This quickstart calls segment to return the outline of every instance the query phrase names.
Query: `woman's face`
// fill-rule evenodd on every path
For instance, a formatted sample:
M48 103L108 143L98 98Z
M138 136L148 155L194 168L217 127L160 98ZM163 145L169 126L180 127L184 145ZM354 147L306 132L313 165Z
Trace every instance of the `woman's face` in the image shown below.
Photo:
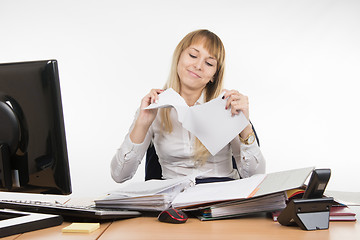
M204 48L202 42L195 44L191 45L182 52L180 56L177 68L177 72L179 76L181 85L181 89L187 88L193 90L202 90L206 85L210 81L214 81L212 79L216 72L217 66L217 62L214 56L211 56L208 51Z

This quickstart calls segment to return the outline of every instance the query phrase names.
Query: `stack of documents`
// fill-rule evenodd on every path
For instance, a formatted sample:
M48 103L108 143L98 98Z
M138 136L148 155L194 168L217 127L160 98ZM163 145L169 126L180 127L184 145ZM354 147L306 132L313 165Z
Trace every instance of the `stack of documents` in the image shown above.
M95 200L96 207L111 208L122 209L134 210L151 211L162 211L168 208L171 204L172 196L165 194L159 194L157 195L153 195L133 197L119 195L114 198L109 198L102 200Z
M247 178L224 182L209 183L194 185L194 176L168 180L152 180L145 182L131 184L126 187L111 193L104 199L94 201L97 207L115 208L135 210L154 210L161 211L171 207L192 211L200 212L200 218L203 220L208 220L233 217L251 213L264 212L271 212L276 210L280 210L286 207L285 203L286 199L285 191L291 189L302 187L314 168L304 168L266 174L260 174Z
M201 220L213 220L227 218L231 218L253 213L268 212L285 209L286 205L286 197L283 191L278 193L257 197L232 201L228 201L223 203L215 204L205 207L199 207L197 216Z
M169 208L174 198L182 191L186 188L194 185L194 179L190 176L181 178L166 180L151 180L144 182L140 182L131 184L126 187L122 188L118 190L108 194L104 199L99 200L95 200L96 207L112 208L133 210L154 211L162 211Z

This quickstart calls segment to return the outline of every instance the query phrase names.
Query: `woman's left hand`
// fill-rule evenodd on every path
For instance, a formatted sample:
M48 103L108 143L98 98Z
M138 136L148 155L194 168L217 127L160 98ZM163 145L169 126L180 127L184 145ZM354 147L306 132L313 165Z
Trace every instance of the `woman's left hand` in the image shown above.
M227 99L226 105L226 109L228 109L230 108L232 115L237 115L241 112L239 111L243 112L243 113L248 120L249 120L249 104L248 97L242 94L235 90L228 90L224 89L225 93L223 99Z

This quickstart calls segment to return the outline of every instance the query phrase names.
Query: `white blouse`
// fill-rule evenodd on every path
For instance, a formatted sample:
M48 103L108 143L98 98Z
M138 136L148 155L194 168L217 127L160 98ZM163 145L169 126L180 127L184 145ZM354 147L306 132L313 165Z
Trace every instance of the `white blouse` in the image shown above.
M192 174L200 171L205 173L200 178L217 177L227 177L237 179L241 177L245 178L258 173L265 173L265 160L256 141L250 145L242 144L238 136L235 138L214 156L210 155L207 161L202 165L196 164L193 158L194 154L193 149L195 138L193 134L182 127L182 125L178 120L176 109L172 108L170 112L170 116L173 126L173 131L169 133L162 131L160 114L158 114L150 127L142 144L136 144L132 142L129 136L139 113L138 109L133 123L121 146L117 151L111 162L111 176L117 182L123 182L133 177L147 150L151 142L153 143L157 153L162 170L163 179L170 179ZM232 163L232 156L235 158L238 169L234 169ZM202 104L202 96L195 104Z

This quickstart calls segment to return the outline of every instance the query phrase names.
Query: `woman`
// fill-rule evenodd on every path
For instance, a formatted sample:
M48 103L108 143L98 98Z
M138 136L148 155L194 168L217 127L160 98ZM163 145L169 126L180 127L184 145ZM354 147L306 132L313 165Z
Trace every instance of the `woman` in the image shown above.
M238 179L265 172L265 161L257 144L250 124L234 139L215 155L213 157L196 137L184 128L178 120L175 108L145 110L144 108L158 100L158 95L162 93L163 89L152 89L142 100L132 125L121 146L117 151L111 162L111 170L112 178L117 182L123 182L133 177L150 144L154 144L162 170L163 179L169 179L191 174L198 170L206 172L201 178L216 177ZM226 104L226 109L230 108L231 114L235 115L241 112L249 119L249 105L247 97L234 90L223 90L223 83L225 52L223 44L218 36L207 30L198 30L188 34L183 38L174 51L170 75L164 89L172 88L180 94L189 106L210 101L225 91L224 100ZM232 163L232 155L235 159L238 170L234 169Z

